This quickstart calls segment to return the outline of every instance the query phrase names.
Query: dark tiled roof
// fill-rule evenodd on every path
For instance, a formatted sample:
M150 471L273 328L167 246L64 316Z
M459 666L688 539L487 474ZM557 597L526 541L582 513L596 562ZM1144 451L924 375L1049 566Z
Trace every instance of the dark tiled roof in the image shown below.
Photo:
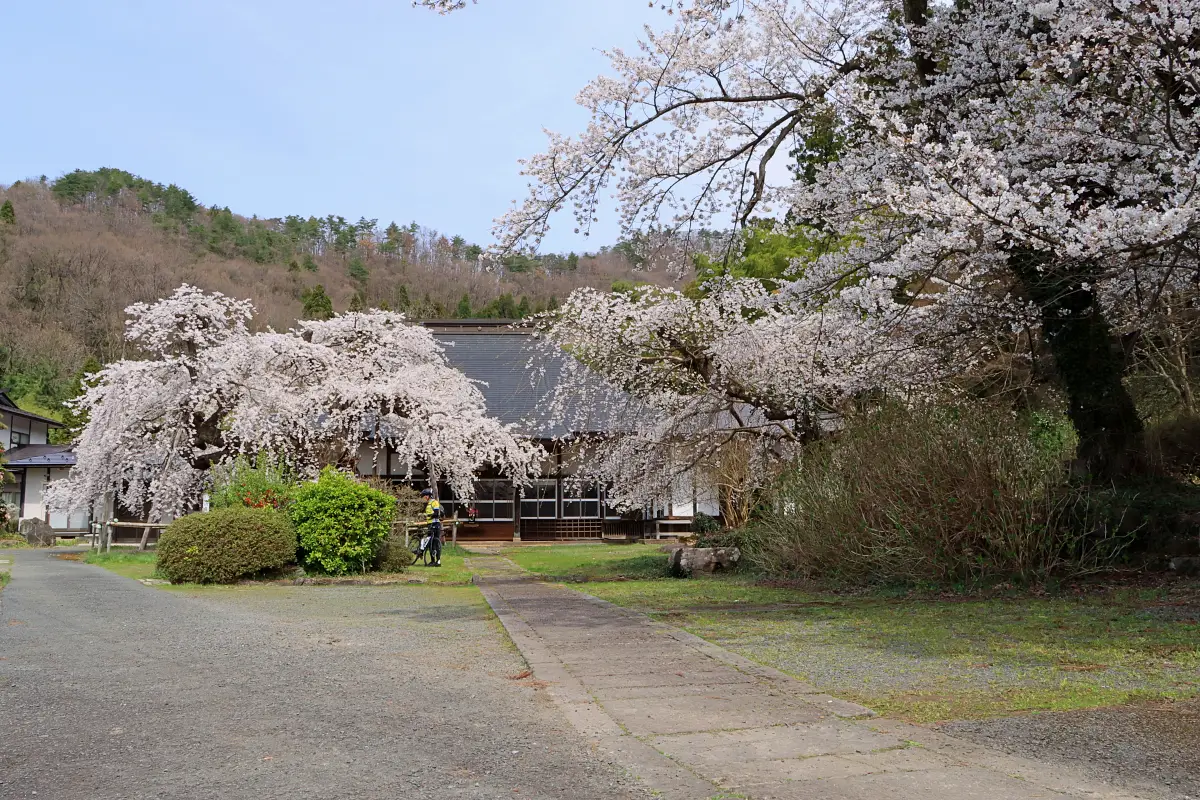
M70 466L76 464L76 457L72 449L72 445L59 445L37 444L19 447L5 453L4 458L5 466L10 467Z
M536 438L560 438L575 433L614 432L622 427L615 414L601 409L580 407L568 409L566 421L553 421L546 407L547 396L560 377L567 354L549 355L539 348L535 349L532 337L511 330L486 332L435 330L433 335L444 347L447 360L469 378L486 384L479 387L485 397L489 415L505 423L514 424L521 433Z

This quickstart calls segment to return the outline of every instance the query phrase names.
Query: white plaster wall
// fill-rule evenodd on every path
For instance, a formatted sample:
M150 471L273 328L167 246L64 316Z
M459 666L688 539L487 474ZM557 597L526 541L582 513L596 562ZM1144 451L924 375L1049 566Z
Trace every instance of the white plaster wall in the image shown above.
M49 427L47 423L36 421L30 421L30 444L48 444L48 431Z
M695 512L714 517L720 516L720 506L715 491L699 495L698 494Z
M361 442L357 456L356 470L360 476L372 476L378 474L383 474L387 471L384 461L384 453L382 449L377 450L368 442Z
M47 476L47 470L40 468L25 468L25 485L24 504L21 514L21 518L44 518L43 491Z
M409 474L410 464L394 452L389 454L388 458L389 460L388 469L384 469L383 453L381 451L380 458L380 469L382 474L389 474L396 477L402 477ZM412 472L413 477L417 479L424 478L425 474L422 470L414 468Z
M669 500L663 499L656 503L652 510L654 517L665 517L669 516L686 518L692 517L697 513L703 513L714 517L719 515L719 505L716 491L713 487L701 486L694 487L682 481L674 490Z
M47 483L67 478L69 468L42 468L33 467L25 469L25 503L21 518L35 518L45 519L47 510L44 501L44 491ZM59 530L74 530L85 529L88 524L88 515L83 512L74 512L69 515L59 512L50 513L49 522L52 527Z
M88 513L76 511L69 514L58 512L52 512L50 516L50 525L56 529L63 530L75 530L86 529L88 525ZM50 470L50 478L52 482L66 479L70 468L56 468Z
M693 514L700 513L715 517L719 515L720 507L719 509L718 493L715 487L702 483L694 487L693 497L694 501Z
M6 413L0 413L0 447L6 450L10 448L11 435L10 431L12 426L12 419L10 415Z

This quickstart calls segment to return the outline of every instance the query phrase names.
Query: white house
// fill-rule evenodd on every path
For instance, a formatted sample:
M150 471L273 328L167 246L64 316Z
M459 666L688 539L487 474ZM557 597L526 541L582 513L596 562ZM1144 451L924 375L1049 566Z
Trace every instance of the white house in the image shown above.
M17 518L41 517L59 531L82 531L88 528L89 520L85 514L49 513L43 502L43 488L51 482L63 479L76 460L69 445L54 445L49 443L49 429L62 427L57 421L19 409L6 393L0 392L0 421L4 427L0 431L0 444L3 448L5 467L12 476L12 480L0 486L0 500L16 509Z

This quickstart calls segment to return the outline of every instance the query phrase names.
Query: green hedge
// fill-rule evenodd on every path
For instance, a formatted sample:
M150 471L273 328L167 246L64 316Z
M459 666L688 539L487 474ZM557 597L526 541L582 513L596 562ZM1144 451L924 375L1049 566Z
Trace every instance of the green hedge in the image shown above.
M294 562L296 553L296 535L286 516L268 508L231 507L186 516L173 521L164 532L157 547L159 571L173 583L226 583L267 570L280 568Z
M396 500L388 494L368 486L332 468L325 468L316 482L305 484L297 490L288 509L299 538L301 558L306 569L336 575L366 572L373 564L382 544L389 534L397 509Z

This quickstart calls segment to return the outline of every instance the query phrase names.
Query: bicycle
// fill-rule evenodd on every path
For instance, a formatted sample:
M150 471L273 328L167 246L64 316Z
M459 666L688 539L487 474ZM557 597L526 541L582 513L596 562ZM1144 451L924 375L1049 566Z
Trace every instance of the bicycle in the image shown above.
M433 533L427 529L421 536L416 547L412 552L414 557L414 564L419 562L426 566L434 565L437 559L432 548L433 540Z
M412 551L414 564L419 562L425 565L429 563L432 558L430 551L430 545L432 541L432 536L428 533L424 533L419 539L416 546Z

